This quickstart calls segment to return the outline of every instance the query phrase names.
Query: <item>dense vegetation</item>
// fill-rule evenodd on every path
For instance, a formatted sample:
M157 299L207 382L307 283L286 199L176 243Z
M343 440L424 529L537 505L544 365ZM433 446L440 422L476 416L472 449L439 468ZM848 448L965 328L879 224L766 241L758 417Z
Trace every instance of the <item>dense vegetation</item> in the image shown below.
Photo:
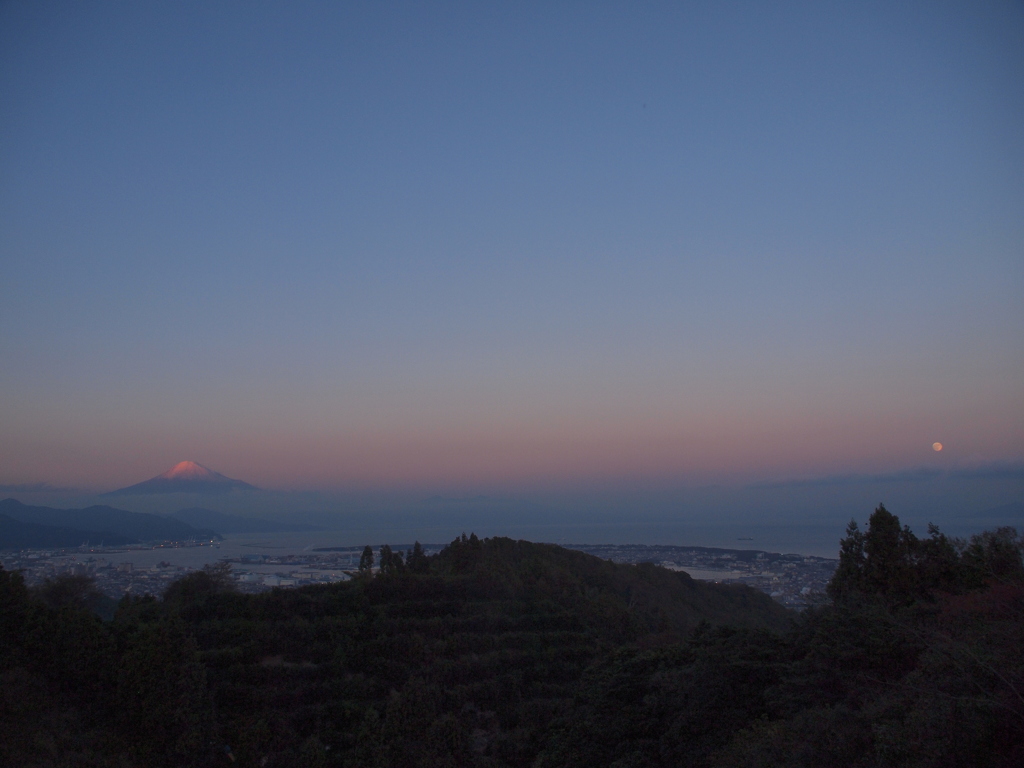
M0 572L0 763L15 765L489 766L877 766L1018 765L1024 763L1024 542L1009 528L957 543L935 531L920 541L880 507L863 533L852 524L843 542L840 567L830 587L832 603L796 617L753 589L696 582L652 565L618 565L554 546L464 536L430 559L421 552L365 551L360 573L349 583L247 595L236 594L224 568L209 568L174 583L162 599L124 599L111 622L98 619L88 579L65 579L28 591L17 574Z

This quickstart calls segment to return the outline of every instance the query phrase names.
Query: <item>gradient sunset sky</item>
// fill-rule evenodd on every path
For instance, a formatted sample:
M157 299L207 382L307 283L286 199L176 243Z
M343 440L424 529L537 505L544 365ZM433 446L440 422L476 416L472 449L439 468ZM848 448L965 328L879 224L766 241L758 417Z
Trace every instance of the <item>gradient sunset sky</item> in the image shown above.
M44 482L103 490L139 482L187 458L262 487L288 489L403 488L511 490L612 484L741 483L1024 462L1024 5L1018 2L450 3L6 2L0 9L0 484Z

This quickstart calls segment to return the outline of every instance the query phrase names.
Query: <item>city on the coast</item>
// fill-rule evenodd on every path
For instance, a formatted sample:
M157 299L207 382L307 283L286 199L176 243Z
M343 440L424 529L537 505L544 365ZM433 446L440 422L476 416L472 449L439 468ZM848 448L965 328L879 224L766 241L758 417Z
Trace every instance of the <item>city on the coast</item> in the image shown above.
M86 576L93 580L97 589L110 598L119 599L125 595L161 595L170 583L202 567L197 561L228 563L237 589L248 594L274 589L333 583L348 580L358 569L364 546L314 548L303 552L278 553L269 548L241 554L220 555L222 543L213 539L207 541L171 542L123 547L85 547L53 549L27 549L0 553L0 562L6 571L20 571L30 587L65 575ZM836 559L794 554L688 546L648 545L565 545L569 549L579 550L616 563L636 564L650 563L676 571L685 571L695 579L725 583L743 583L764 592L783 605L799 610L820 602L837 565ZM439 553L444 544L423 544L426 555ZM412 544L392 546L395 551L412 550ZM380 545L372 547L378 559Z

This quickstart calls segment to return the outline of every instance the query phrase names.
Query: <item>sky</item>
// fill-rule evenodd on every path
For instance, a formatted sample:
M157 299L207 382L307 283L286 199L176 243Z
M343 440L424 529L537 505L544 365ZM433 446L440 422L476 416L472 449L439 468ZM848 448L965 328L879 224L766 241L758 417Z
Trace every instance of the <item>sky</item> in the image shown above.
M635 493L632 502L667 488L781 488L825 478L888 476L910 471L969 473L1024 464L1024 6L1015 2L457 3L5 2L0 13L0 484L42 483L103 491L148 479L187 458L264 488L286 491L571 494ZM1005 493L984 503L1021 499L1021 473Z

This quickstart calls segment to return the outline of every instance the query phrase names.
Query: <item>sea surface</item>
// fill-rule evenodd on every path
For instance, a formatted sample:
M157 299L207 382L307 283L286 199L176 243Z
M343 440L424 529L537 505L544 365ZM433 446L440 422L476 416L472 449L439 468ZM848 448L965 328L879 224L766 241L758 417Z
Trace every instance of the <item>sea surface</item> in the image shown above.
M829 527L728 525L720 526L686 526L654 523L650 524L594 525L505 526L498 530L473 530L479 537L500 536L567 546L589 544L648 544L711 547L837 557L839 538L844 534ZM198 568L226 558L236 559L250 553L277 556L298 555L322 548L372 546L375 551L384 544L405 548L420 540L421 544L441 546L460 535L463 531L447 528L420 527L416 528L350 529L270 534L228 534L222 541L212 545L172 548L132 549L104 554L105 558L115 563L130 562L137 568L150 568L163 561L189 568Z

